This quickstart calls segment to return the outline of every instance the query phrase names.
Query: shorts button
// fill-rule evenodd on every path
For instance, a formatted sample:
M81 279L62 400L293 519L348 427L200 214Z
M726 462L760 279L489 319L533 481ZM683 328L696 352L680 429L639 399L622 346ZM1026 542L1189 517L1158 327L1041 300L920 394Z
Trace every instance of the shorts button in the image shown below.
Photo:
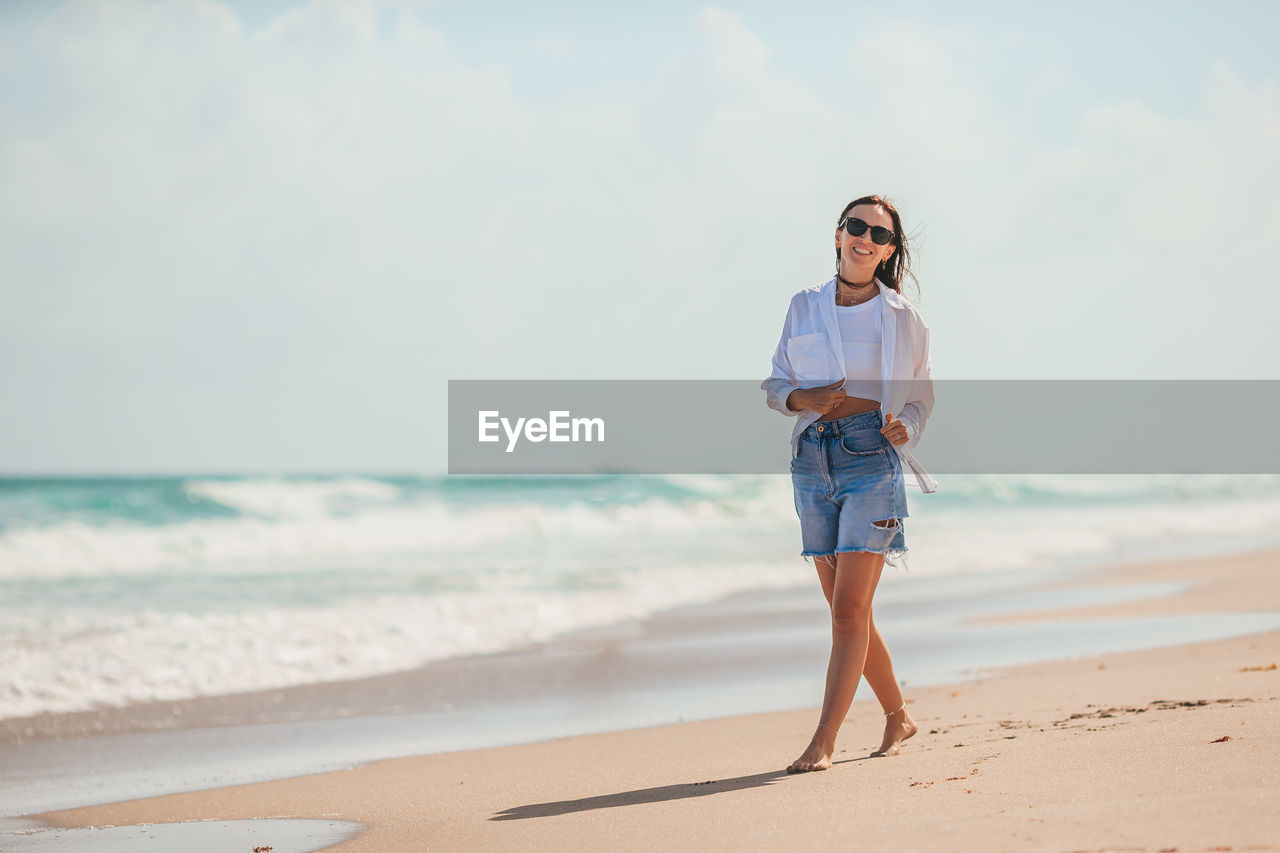
M817 429L818 432L822 432L824 431L824 427L822 426L818 426Z

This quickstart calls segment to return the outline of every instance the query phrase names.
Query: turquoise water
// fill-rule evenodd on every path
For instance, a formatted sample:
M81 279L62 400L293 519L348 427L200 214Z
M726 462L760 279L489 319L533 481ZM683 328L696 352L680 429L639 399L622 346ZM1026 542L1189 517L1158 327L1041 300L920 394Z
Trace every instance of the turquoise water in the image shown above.
M786 476L413 477L342 476L224 476L0 479L0 718L339 680L414 668L426 662L501 650L743 592L811 586L814 570L799 558L798 527ZM887 568L877 600L907 594L925 579L995 577L1083 562L1240 549L1280 540L1280 477L950 476L935 495L909 494L907 571Z

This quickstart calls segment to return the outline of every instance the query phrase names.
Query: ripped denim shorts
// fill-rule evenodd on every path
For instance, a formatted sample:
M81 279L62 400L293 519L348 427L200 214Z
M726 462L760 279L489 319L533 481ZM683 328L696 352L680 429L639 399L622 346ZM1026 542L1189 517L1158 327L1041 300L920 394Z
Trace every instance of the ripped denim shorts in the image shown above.
M879 409L832 421L817 421L800 435L797 456L790 461L795 503L801 526L803 557L846 552L872 552L884 554L888 564L895 565L892 558L907 554L903 523L908 514L901 462L891 443L881 434L882 414Z

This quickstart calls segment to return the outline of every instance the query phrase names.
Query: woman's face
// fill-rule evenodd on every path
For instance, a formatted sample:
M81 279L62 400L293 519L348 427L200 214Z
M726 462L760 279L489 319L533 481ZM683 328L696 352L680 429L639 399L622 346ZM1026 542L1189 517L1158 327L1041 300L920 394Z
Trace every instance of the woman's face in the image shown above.
M873 242L870 227L859 237L851 236L844 227L839 227L835 233L836 246L841 252L840 268L842 276L850 281L860 282L870 280L879 264L889 258L895 249L892 239L889 244L879 245ZM847 213L848 217L862 220L872 227L879 226L894 232L893 220L889 213L879 206L867 204L854 207Z

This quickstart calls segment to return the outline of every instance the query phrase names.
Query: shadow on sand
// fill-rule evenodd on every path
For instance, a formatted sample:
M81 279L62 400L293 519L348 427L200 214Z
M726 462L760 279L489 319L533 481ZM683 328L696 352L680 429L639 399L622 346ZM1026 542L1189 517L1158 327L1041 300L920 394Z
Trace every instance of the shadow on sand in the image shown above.
M774 780L809 774L789 774L783 769L747 776L702 782L674 784L582 798L512 807L493 816L490 820L514 820L554 816L577 812L699 797L773 784ZM832 769L841 764L872 760L867 757L834 760Z

